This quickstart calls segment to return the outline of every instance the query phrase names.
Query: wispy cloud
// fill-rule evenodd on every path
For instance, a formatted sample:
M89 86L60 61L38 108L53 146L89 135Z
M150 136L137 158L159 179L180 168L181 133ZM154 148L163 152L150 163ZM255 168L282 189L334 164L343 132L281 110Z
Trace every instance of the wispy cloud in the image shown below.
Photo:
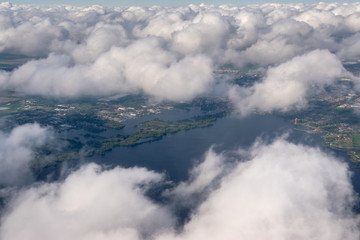
M45 145L49 140L53 139L53 135L50 129L42 127L38 124L26 124L15 128L8 134L0 132L0 185L5 186L11 186L25 183L31 178L30 163L34 158L34 151L35 149Z

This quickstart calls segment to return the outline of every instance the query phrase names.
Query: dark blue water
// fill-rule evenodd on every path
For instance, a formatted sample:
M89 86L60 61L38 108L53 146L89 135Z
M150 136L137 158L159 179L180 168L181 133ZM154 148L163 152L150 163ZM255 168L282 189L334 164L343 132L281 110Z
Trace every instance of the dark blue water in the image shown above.
M158 172L165 173L168 179L174 182L182 181L187 179L189 171L196 163L202 160L205 153L213 146L216 152L234 150L240 148L248 149L259 138L270 143L274 139L284 135L288 135L287 139L294 143L299 143L310 146L321 147L322 137L318 134L310 134L303 131L295 130L295 126L289 122L278 117L266 115L253 115L246 118L240 118L233 116L219 119L210 127L183 131L173 134L169 134L159 141L146 143L132 147L120 147L116 148L102 156L97 155L80 161L62 163L67 166L71 165L73 169L87 162L94 162L111 167L115 166L130 167L139 166ZM335 155L340 159L347 162L352 173L352 178L355 191L360 193L360 168L351 163L348 156L345 153L323 148L321 149ZM134 130L134 126L141 121L152 119L160 116L154 116L148 116L135 120L130 120L126 123L127 127L122 130L112 132L107 132L105 135L129 133ZM182 118L184 113L175 114L171 117L171 112L162 114L161 119L177 120ZM47 170L46 173L57 172L62 168L61 163ZM185 113L190 115L195 113Z
M198 162L202 160L206 152L213 146L216 152L230 152L239 148L249 149L259 137L263 141L270 142L276 138L286 135L288 141L298 144L302 144L321 148L325 151L336 156L343 161L347 162L352 172L352 180L355 191L360 194L360 168L354 168L346 154L321 147L322 136L318 134L310 134L303 131L295 130L295 126L289 122L280 118L273 116L252 115L246 118L240 118L233 116L219 119L210 127L179 132L174 134L169 134L159 141L152 142L139 145L132 147L122 147L114 148L111 152L107 152L104 156L94 156L90 158L86 158L81 161L65 162L51 167L45 171L44 175L52 174L52 180L57 180L66 177L67 174L61 175L62 169L66 169L67 173L88 162L94 162L106 166L113 167L117 166L128 167L138 166L159 172L164 173L168 181L174 184L188 179L189 170ZM180 227L189 217L192 209L187 207L182 207L174 210L179 222ZM167 200L162 197L161 192L165 189L172 186L171 185L161 186L149 193L149 197L156 201L162 202ZM130 132L137 123L144 120L153 118L155 116L148 116L143 119L127 122L127 129L121 130L120 131ZM360 213L360 206L355 206L353 211ZM181 114L175 117L181 117Z
M206 151L212 146L219 152L226 150L234 150L240 147L245 149L250 147L258 137L268 141L285 134L289 134L288 140L297 143L302 143L310 145L320 145L321 141L321 137L317 135L310 135L304 132L293 130L293 126L288 122L272 116L266 116L254 115L246 118L229 117L218 119L214 125L210 127L179 132L175 134L169 134L159 141L147 143L133 147L122 147L116 148L102 156L95 156L87 160L102 164L114 166L119 165L125 167L141 166L159 172L166 173L169 179L176 182L187 179L189 171L195 162L201 161Z

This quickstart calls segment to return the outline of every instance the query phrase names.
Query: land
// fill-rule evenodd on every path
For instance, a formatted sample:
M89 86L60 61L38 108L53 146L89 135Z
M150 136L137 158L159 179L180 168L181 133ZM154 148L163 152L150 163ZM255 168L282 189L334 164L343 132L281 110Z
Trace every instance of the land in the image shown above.
M293 122L296 126L295 130L306 131L310 133L322 134L323 138L323 146L336 150L346 152L354 163L360 163L360 96L355 89L355 85L351 78L339 78L335 84L326 88L324 92L310 99L308 108L305 110L283 115L281 116ZM360 70L360 60L355 60L353 61L344 63L345 68L355 76L359 76Z
M94 153L103 155L107 151L111 151L113 147L118 146L134 146L136 145L159 140L164 136L168 134L175 133L180 131L189 130L197 128L203 128L211 126L219 117L224 117L226 114L226 112L222 112L220 113L214 114L195 117L194 118L176 121L169 121L158 119L143 122L139 125L137 130L133 133L129 135L125 136L120 135L114 138L108 138L103 141L100 148Z
M298 110L288 113L272 113L295 124L295 130L304 131L313 134L320 134L323 138L322 146L347 153L352 161L360 166L360 96L355 88L359 88L359 86L355 86L353 80L350 76L349 78L341 78L337 79L336 83L327 87L322 91L313 93L308 105L304 110ZM218 78L227 78L232 79L233 84L236 84L242 87L250 87L262 78L262 73L256 70L256 66L250 66L246 68L240 69L230 65L226 65L215 72ZM360 73L360 59L355 59L349 61L343 62L344 67L355 76L359 77Z
M2 53L1 55L0 53L0 70L8 71L12 71L15 67L16 68L29 61L33 59L32 58L27 56L10 54L6 54Z
M66 99L51 99L43 97L26 95L4 90L0 96L0 115L4 120L0 127L2 131L6 132L20 125L36 122L43 126L50 126L58 136L58 142L56 146L49 144L36 151L36 157L32 164L34 169L50 166L60 161L74 160L95 155L102 155L116 147L131 147L137 145L159 140L168 134L211 126L217 119L225 116L232 111L231 106L227 100L213 97L201 97L189 102L171 102L151 103L145 96L135 95L112 99L103 99L85 98L72 100ZM163 112L179 112L184 114L184 118L173 120L161 119ZM133 129L129 132L121 132L126 127ZM130 126L133 120L139 122L134 126ZM195 111L196 115L190 115L191 111Z
M105 131L107 128L120 129L124 127L123 122L132 119L154 114L159 114L163 110L173 108L168 104L147 104L145 98L138 96L131 96L114 100L91 99L59 100L44 98L36 96L29 96L18 94L11 92L1 92L0 105L0 116L8 116L7 127L12 128L18 125L28 123L37 122L42 125L49 125L53 127L58 131L63 131L71 129L84 129L88 131L95 132Z
M166 135L198 128L210 127L218 118L226 116L234 110L228 100L217 97L206 96L197 98L188 102L151 102L147 96L139 95L101 99L90 98L72 99L55 99L36 96L32 96L10 91L1 91L0 96L0 117L2 118L0 131L7 132L19 125L36 122L42 125L51 127L59 137L56 145L49 144L37 150L35 160L32 164L33 168L40 168L52 165L57 162L97 155L103 155L117 147L129 147L160 140ZM323 135L323 146L336 150L345 152L350 156L352 161L360 164L360 97L351 78L340 78L335 84L328 87L319 94L314 94L305 110L286 113L275 113L283 118L293 122L296 130ZM249 66L240 69L230 65L224 65L214 72L216 78L226 80L243 87L248 87L261 80L263 73L257 70L256 66ZM1 56L0 63L8 66L10 70L29 60L25 57ZM356 76L360 75L360 60L354 60L343 63L346 69ZM183 118L170 120L163 117L163 113L176 111L183 113L195 112L197 114L185 114ZM132 121L136 122L136 126L131 126Z

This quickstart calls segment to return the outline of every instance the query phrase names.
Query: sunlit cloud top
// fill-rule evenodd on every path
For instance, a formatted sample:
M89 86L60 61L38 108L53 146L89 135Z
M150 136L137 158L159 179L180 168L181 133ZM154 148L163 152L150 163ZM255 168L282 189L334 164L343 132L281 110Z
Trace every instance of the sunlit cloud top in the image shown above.
M25 55L35 58L11 72L0 71L0 88L54 97L110 96L142 93L157 100L171 100L178 101L189 100L216 90L218 94L228 97L245 113L255 108L267 112L275 110L285 111L305 107L312 88L322 89L333 83L338 78L347 74L340 61L360 58L360 4L321 3L312 5L296 4L283 5L275 4L256 5L243 7L230 5L219 6L203 5L192 5L180 7L105 7L97 5L88 7L56 5L51 6L15 5L3 2L0 6L0 53ZM227 79L216 78L214 72L225 64L240 68L251 65L263 70L263 80L250 87L233 86ZM358 79L354 79L354 83L358 86Z

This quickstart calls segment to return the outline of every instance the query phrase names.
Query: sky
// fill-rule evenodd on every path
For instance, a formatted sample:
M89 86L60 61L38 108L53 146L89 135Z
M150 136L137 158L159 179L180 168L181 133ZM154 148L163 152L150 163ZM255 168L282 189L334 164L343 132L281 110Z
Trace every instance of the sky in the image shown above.
M254 4L261 4L270 2L283 3L304 3L308 4L320 2L315 0L277 0L278 1L270 0L258 0L254 1L248 0L213 0L209 1L199 0L181 0L183 1L175 0L170 1L166 0L155 0L151 1L143 0L80 0L76 1L66 0L62 1L54 0L15 0L11 1L0 1L1 2L10 2L14 4L60 4L83 5L95 5L95 4L107 6L128 6L132 5L147 6L159 5L166 6L179 6L191 4L202 4L200 3L220 5L225 4L245 5ZM356 0L352 0L330 1L323 0L322 2L330 2L346 3L357 2Z

